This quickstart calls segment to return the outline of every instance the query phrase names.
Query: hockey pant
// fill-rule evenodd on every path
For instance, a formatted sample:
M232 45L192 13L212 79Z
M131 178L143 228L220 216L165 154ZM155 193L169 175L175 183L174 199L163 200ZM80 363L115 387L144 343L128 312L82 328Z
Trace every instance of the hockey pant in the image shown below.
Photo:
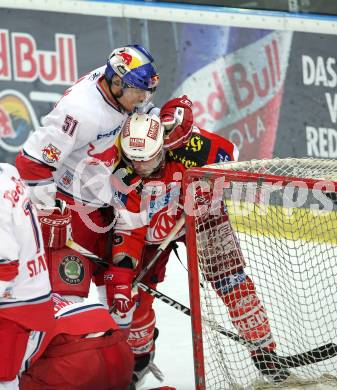
M81 336L59 335L55 337L44 353L22 376L20 380L20 390L43 390L48 389L77 390L90 390L94 389L107 390L125 390L132 381L132 375L134 364L133 355L127 342L127 334L121 330L117 330L106 335L92 338L82 338Z
M0 357L0 389L2 384L1 382L14 381L19 372L25 353L29 337L30 331L15 322L2 318L0 318L0 344L1 348Z

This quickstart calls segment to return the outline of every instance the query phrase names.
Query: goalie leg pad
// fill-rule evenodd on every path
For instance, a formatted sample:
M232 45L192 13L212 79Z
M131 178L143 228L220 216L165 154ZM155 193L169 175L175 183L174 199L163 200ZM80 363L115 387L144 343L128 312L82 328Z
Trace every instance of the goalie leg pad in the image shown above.
M214 284L215 289L226 305L229 310L230 317L234 326L245 340L253 342L257 347L251 347L252 351L260 347L265 348L271 351L275 349L276 345L273 339L267 314L263 305L257 295L253 281L245 273L243 269L222 279Z

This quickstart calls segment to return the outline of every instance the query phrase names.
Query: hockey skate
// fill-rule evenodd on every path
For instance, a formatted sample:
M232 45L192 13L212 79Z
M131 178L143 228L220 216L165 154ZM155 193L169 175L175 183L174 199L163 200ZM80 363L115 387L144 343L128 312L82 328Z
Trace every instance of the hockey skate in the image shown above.
M259 350L251 356L255 366L263 376L265 378L272 383L280 383L284 381L289 377L290 373L287 369L281 367L281 365L274 360L271 355L277 356L274 351L270 352L269 351L265 353L263 350Z
M152 373L156 379L162 382L164 377L163 373L161 371L153 362L155 356L155 352L153 351L148 353L141 356L135 358L135 365L132 380L138 389L142 385L145 380L145 376L149 373ZM155 327L154 334L154 340L156 340L159 334L159 330Z
M164 375L157 366L153 363L154 357L154 351L135 359L136 361L134 369L132 381L136 384L136 388L138 388L142 385L145 380L145 376L149 373L152 373L156 379L163 382Z

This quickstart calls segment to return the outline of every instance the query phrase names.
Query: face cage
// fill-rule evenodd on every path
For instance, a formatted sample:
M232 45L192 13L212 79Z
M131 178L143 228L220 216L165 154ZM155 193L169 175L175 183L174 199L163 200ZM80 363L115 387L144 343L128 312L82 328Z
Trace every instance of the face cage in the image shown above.
M144 99L141 103L137 104L135 108L140 109L141 109L146 106L146 105L152 101L155 88L151 89L154 91L149 91L134 87L128 84L124 83L122 85L123 95L129 92L133 94L141 96L144 95Z
M128 89L128 88L142 91L146 91L152 93L153 95L156 90L156 87L145 89L140 88L132 85L133 84L129 84L123 81L122 82L122 88L124 89Z
M124 153L122 153L122 158L127 165L132 167L136 174L142 177L148 177L158 169L163 167L165 162L165 153L163 149L161 149L159 153L152 158L146 161L142 161L132 160L127 157L126 157ZM142 164L142 166L138 166L138 167L134 165L134 161L137 164Z

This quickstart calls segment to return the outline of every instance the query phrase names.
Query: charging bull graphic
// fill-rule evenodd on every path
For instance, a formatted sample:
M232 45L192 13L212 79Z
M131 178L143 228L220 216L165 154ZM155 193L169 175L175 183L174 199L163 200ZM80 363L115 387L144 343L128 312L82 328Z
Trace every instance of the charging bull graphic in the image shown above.
M45 146L42 150L43 153L42 156L44 160L45 161L49 164L55 163L55 162L59 161L61 153L61 151L56 147L52 144L50 143L49 145Z
M14 131L10 116L7 113L0 105L0 136L2 139L7 138L15 138L15 131Z
M30 134L38 125L34 110L28 100L20 92L13 90L5 90L0 92L0 150L2 149L10 153L16 153L21 150L22 146Z
M116 166L120 160L120 153L118 145L114 144L110 146L106 149L100 152L98 151L96 146L91 143L89 143L89 149L87 153L87 155L91 157L87 158L87 163L90 165L94 165L103 164L107 167L112 168Z
M247 160L254 158L271 158L273 154L279 118L279 113L282 102L283 90L292 38L292 32L217 26L205 26L201 29L199 25L186 24L183 33L184 40L192 43L187 46L182 46L181 56L184 67L181 71L178 87L172 96L178 96L186 92L193 102L194 120L196 125L219 134L229 139L236 144L240 151L240 159Z

